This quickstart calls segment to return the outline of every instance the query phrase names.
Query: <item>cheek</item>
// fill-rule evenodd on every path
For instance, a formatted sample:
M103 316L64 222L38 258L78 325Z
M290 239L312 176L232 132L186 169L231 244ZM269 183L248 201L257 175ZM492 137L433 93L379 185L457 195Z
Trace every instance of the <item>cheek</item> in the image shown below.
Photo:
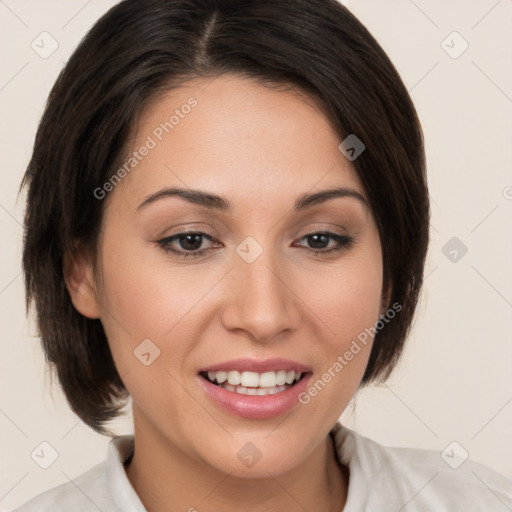
M369 322L373 324L378 318L380 311L380 301L381 287L377 276L371 277L371 270L361 276L356 272L350 273L347 268L347 273L339 280L332 279L331 285L324 287L322 292L317 295L318 308L327 325L332 327L334 331L344 337L354 334L354 329L367 327Z
M325 272L308 273L302 281L302 295L307 303L316 314L321 318L332 335L333 343L339 344L341 349L348 339L352 339L369 326L373 326L378 319L381 312L382 276L382 262L380 254L380 246L377 239L370 243L365 244L358 250L347 254L340 260L339 264L331 267L325 267Z
M158 403L158 413L164 418L172 419L187 400L187 395L179 384L182 380L182 368L199 335L196 324L192 323L194 305L198 303L208 287L207 280L198 281L179 270L172 272L157 261L152 261L148 250L132 243L130 250L120 250L120 245L112 238L111 242L105 241L102 249L103 281L101 291L101 300L104 312L102 322L117 369L134 402L140 404Z
M141 242L131 241L128 251L118 228L116 232L119 238L105 236L102 251L103 280L100 297L104 312L102 321L116 366L121 376L128 375L125 383L134 399L141 393L170 388L176 382L172 377L182 381L189 355L200 341L212 307L209 302L209 291L213 290L225 272L225 268L206 267L199 277L197 266L172 263L158 251Z
M198 281L197 273L183 265L177 265L166 260L158 250L141 240L134 241L126 235L126 244L105 240L102 250L104 279L101 294L101 298L107 311L106 320L116 330L122 328L132 339L147 338L163 339L188 313L200 300L208 286L212 286L215 281L215 276L206 276ZM130 249L124 250L119 249L124 245ZM122 233L118 240L123 241Z
M324 273L318 273L316 277L317 286L311 287L311 273L302 282L302 293L312 311L322 321L316 323L319 329L315 337L318 341L319 355L322 362L317 377L320 381L305 398L305 403L322 390L322 398L313 405L313 409L318 408L318 414L322 408L321 403L328 403L332 400L338 403L347 403L359 385L370 355L376 324L381 314L382 272L382 263L379 238L375 236L370 240L360 245L359 249L345 255L335 267L326 269ZM328 389L323 393L324 385Z
M325 284L320 287L310 288L306 296L308 304L321 321L316 321L317 330L313 337L316 345L313 349L318 362L313 377L310 381L307 389L298 397L302 408L301 414L306 415L312 428L321 431L324 425L334 423L340 416L359 386L371 352L374 333L373 329L380 315L381 297L382 267L379 244L366 244L363 249L346 256L337 268L326 270L324 275L319 274L317 282ZM305 293L307 283L305 279L302 284Z

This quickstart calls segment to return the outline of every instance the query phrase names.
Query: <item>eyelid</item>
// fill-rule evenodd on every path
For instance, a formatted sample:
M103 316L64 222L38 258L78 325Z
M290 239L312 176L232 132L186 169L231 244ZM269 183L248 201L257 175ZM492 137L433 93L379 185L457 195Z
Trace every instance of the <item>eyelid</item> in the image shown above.
M334 240L335 246L329 249L323 248L318 249L301 246L292 245L306 251L316 256L325 256L351 249L356 239L352 236L343 234L323 229L317 229L306 233L294 240L299 241L317 235L323 235L327 237L331 243ZM165 237L157 241L157 245L167 253L175 255L178 259L197 258L201 257L204 253L209 252L215 247L193 250L181 250L171 249L171 244L181 237L188 235L196 235L215 243L220 243L213 236L203 231L190 229L181 231Z
M212 248L201 249L194 251L188 251L171 249L170 245L181 236L184 236L188 234L192 234L199 235L211 241L215 241L215 239L206 233L197 230L195 231L182 231L156 241L156 245L167 254L173 256L177 261L191 259L199 259L203 254L212 250Z

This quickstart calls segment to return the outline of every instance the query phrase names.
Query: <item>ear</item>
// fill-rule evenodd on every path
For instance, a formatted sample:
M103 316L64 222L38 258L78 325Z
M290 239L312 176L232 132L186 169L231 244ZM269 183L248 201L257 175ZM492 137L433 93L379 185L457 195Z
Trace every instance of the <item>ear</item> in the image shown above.
M86 254L85 251L75 250L73 254L69 253L65 254L63 267L65 283L74 306L78 312L87 317L92 319L96 319L100 317L100 309L96 298L97 292L94 279L93 268L91 257Z

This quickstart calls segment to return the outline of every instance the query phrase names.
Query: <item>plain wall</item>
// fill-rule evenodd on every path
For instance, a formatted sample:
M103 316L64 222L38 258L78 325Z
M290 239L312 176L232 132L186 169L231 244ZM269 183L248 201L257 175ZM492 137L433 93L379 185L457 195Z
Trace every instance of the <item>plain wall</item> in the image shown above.
M440 453L455 440L475 459L512 478L512 270L511 214L512 210L512 74L509 66L512 61L512 2L508 0L386 0L353 0L345 2L378 40L397 67L417 107L425 135L432 209L431 240L422 299L403 359L387 383L363 390L341 417L347 426L384 444L434 449ZM17 200L18 187L31 153L34 136L49 90L66 60L90 26L116 1L45 1L12 0L0 3L2 66L0 70L1 145L2 153L0 208L2 264L0 282L1 324L1 368L0 429L2 445L0 507L7 511L46 489L75 477L103 459L109 439L96 434L70 412L57 385L51 388L34 325L25 315L21 254L24 195ZM37 466L30 454L45 440L58 452L58 458L47 470ZM58 49L45 60L30 47L33 40L40 43L44 30L58 42ZM115 424L116 433L131 433L130 416ZM470 45L459 57L453 58L466 44ZM461 243L468 249L462 257ZM48 38L44 48L52 48Z

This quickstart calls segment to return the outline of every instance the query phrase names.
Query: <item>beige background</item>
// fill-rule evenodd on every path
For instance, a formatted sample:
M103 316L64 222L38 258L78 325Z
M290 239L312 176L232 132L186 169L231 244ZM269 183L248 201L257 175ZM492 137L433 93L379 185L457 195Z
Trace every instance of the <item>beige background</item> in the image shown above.
M379 388L369 388L357 397L355 411L350 408L343 414L346 425L384 444L428 448L440 453L455 440L471 457L512 478L512 339L512 242L511 231L512 195L512 75L509 65L512 60L512 0L353 0L345 2L385 48L400 72L417 107L425 132L432 206L431 240L424 294L405 356L391 379ZM94 0L53 1L0 0L2 66L0 70L1 150L0 224L2 260L0 282L1 322L1 366L0 429L2 444L0 507L6 511L44 490L75 477L103 459L108 439L95 434L70 412L57 387L51 388L33 326L25 317L23 283L20 271L22 231L23 196L16 203L16 196L46 97L61 67L85 32L114 1ZM59 455L49 469L41 469L30 455L45 440ZM55 52L44 60L30 46L46 30L59 44ZM453 246L442 247L454 236L467 247L467 253L453 262ZM115 426L118 434L131 431L129 416ZM465 46L464 39L469 45L465 52L453 59Z

